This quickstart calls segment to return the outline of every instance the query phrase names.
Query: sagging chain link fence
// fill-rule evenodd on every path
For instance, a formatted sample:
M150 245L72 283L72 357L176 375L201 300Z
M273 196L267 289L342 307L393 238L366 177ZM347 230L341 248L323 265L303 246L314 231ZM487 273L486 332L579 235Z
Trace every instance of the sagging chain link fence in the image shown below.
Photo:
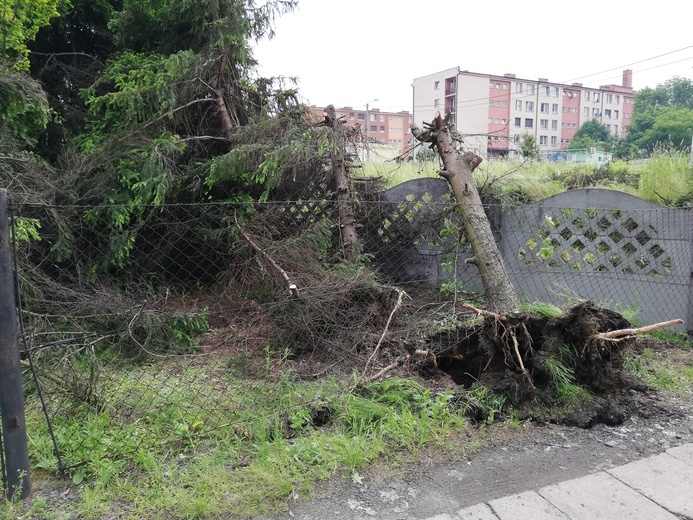
M310 414L318 422L321 408L320 387L307 385L289 406L282 393L292 383L360 370L388 331L393 347L419 335L424 322L442 309L455 313L455 301L479 298L483 291L474 266L463 262L471 253L443 179L423 179L354 201L360 252L358 263L345 262L341 254L338 210L335 201L313 197L263 203L196 204L133 208L18 205L13 207L17 270L20 277L22 353L33 452L40 452L38 466L73 469L96 457L133 457L160 441L156 449L172 453L224 430L244 439L262 427L271 435ZM693 211L660 208L623 194L583 189L530 205L486 208L516 291L525 299L562 303L579 298L591 299L647 323L681 317L690 331L693 315ZM411 296L393 323L389 322L402 290ZM177 442L170 441L170 429L175 429Z

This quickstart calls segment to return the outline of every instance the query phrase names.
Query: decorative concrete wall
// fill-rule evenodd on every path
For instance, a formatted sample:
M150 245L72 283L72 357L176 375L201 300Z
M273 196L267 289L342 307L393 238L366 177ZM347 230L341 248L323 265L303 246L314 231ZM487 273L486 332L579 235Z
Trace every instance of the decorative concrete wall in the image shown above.
M626 193L601 189L585 189L566 192L529 205L488 208L506 266L517 292L528 301L541 301L564 304L571 299L589 299L620 311L633 311L643 325L681 317L686 323L675 330L693 330L693 211L660 207ZM463 262L470 254L465 238L447 233L450 222L461 228L446 182L442 179L421 179L404 183L379 195L379 235L391 244L390 249L380 247L378 260L385 271L399 281L420 281L437 287L456 279L464 289L482 291L482 285L475 267ZM455 257L457 261L451 269L450 259Z

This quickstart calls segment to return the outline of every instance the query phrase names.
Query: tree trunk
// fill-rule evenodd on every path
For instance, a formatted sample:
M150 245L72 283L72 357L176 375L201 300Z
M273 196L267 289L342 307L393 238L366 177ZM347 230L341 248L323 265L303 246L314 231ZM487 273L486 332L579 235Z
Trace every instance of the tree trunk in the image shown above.
M220 122L226 138L230 143L233 137L234 127L228 108L225 101L223 88L221 82L225 68L225 57L220 55L217 72L210 82L210 86L212 89L214 94L215 102L217 106Z
M334 186L338 204L339 222L344 258L349 262L356 262L358 255L358 238L355 225L355 215L350 192L345 159L345 136L336 117L334 106L330 105L325 108L324 115L324 124L333 129L335 140L335 149L332 154L331 159L334 178Z
M494 238L488 218L485 212L473 178L473 171L483 160L471 151L462 154L455 149L447 122L443 120L438 112L426 131L422 131L414 125L411 126L412 133L419 141L431 143L435 145L442 160L444 169L438 173L449 182L455 197L463 220L465 233L471 245L474 256L466 261L477 266L485 290L486 304L489 309L499 313L508 313L518 308L519 302L504 265L503 260Z

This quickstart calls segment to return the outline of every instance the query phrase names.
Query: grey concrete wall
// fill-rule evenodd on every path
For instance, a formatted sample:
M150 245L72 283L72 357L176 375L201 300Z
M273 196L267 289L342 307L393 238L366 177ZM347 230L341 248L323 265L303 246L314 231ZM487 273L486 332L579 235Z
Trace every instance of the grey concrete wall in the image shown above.
M672 330L693 331L693 211L660 207L626 193L601 189L585 189L563 193L532 204L502 208L498 235L500 248L508 271L518 293L529 301L542 301L563 304L573 298L589 299L622 312L631 312L643 325L681 317L685 323ZM392 255L390 269L396 271L401 281L422 281L436 287L450 281L452 275L440 267L446 252L457 251L456 276L465 289L483 291L476 267L463 263L470 254L465 243L458 244L452 236L440 241L440 219L444 217L455 219L447 183L444 179L420 179L401 184L380 194L379 201L386 215L394 216L391 220L410 222L417 239L399 242Z

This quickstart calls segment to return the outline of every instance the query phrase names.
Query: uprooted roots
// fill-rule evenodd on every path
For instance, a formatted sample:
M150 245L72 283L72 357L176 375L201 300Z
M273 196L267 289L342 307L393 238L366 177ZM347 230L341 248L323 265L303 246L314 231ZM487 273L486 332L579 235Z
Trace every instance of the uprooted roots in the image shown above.
M621 370L625 352L631 341L630 337L617 342L599 337L600 332L629 328L630 324L623 316L611 310L600 308L588 300L568 307L557 318L525 313L499 315L471 308L484 316L483 322L472 326L465 325L430 335L412 349L428 356L419 356L419 371L441 370L451 376L456 383L468 387L479 381L495 392L504 394L516 405L534 394L537 389L556 388L562 385L573 385L587 388L595 393L603 393L628 384L629 377Z

